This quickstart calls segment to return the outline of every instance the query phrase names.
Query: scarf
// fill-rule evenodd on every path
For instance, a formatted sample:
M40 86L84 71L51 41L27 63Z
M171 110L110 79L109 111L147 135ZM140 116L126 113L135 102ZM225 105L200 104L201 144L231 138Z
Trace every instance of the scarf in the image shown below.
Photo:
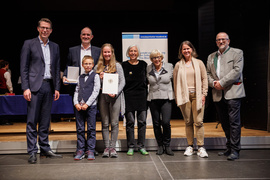
M177 63L180 66L176 75L176 79L174 80L175 86L175 93L177 106L180 106L185 104L190 101L189 98L189 92L187 84L186 73L185 61L186 60L182 59ZM201 74L199 65L198 61L194 58L192 58L192 63L194 68L195 74L196 94L196 104L197 110L200 110L202 107L202 85Z

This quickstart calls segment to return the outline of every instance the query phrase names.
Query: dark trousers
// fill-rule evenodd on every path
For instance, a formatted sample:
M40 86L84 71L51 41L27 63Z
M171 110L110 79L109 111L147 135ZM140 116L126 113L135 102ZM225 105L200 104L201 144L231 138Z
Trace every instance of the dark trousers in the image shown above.
M75 110L76 119L77 137L77 151L81 150L84 151L88 151L95 152L96 136L96 120L97 106L95 105L88 107L88 109L84 111L83 110L79 111ZM86 141L85 134L85 119L87 122L87 139Z
M126 126L127 144L128 148L134 148L135 146L134 132L135 116L135 111L131 112L127 112L125 113L126 121ZM138 136L137 145L139 149L144 148L145 141L146 125L146 117L147 111L137 111L138 132Z
M152 100L150 103L150 109L152 117L154 132L156 140L158 144L158 146L170 146L171 136L171 127L170 123L172 107L171 101L167 100L168 99L162 100L164 99L160 100L159 99L157 100Z
M39 135L39 142L40 150L43 151L47 151L51 150L48 141L49 128L50 124L51 113L51 109L53 100L52 83L51 81L43 81L42 85L38 92L32 92L31 95L31 101L27 103L27 125L26 129L27 137L27 150L29 154L33 153L37 153L38 149L36 145L37 141L37 135ZM37 123L39 123L38 129L38 133L37 130Z
M226 145L229 150L238 152L239 154L241 147L240 143L241 137L241 124L240 115L241 99L235 99L227 100L223 97L220 101L215 103L219 119L226 137L227 141Z

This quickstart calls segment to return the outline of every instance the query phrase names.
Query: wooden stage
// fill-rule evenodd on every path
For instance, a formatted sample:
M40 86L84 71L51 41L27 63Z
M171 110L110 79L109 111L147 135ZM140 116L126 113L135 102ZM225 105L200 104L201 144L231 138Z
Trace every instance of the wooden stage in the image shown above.
M66 122L62 121L63 122L51 122L51 132L49 138L51 140L76 140L76 122L74 121L70 122ZM26 123L14 123L13 125L5 126L0 126L0 141L26 141ZM225 137L225 136L220 123L216 129L217 123L215 122L210 123L204 123L205 131L205 137ZM186 137L185 132L185 127L184 120L171 120L172 138L181 138ZM247 129L242 126L242 136L270 136L270 133L266 131L258 130ZM125 128L123 125L123 121L119 121L119 134L118 139L126 139L126 135ZM148 126L146 132L146 139L155 139L154 134L152 126ZM98 140L102 140L101 129L101 122L97 122L96 128L97 132L96 136ZM137 131L135 128L135 134L137 137Z
M3 148L2 152L7 152L7 144L13 143L12 147L17 145L14 143L21 143L24 148L26 141L26 123L15 123L12 125L6 125L0 126L0 155ZM74 150L76 147L76 125L75 121L69 122L62 121L58 122L51 122L51 132L49 136L50 142L64 143L68 142L73 144L72 149ZM258 130L247 129L242 126L242 148L244 143L248 145L243 147L252 148L270 148L270 133L266 131ZM220 123L216 129L217 123L215 122L210 123L204 123L205 131L205 144L209 148L220 148L224 147L224 142L226 141L224 133ZM172 146L176 149L180 150L184 148L186 143L185 127L184 120L171 120L172 138ZM126 136L125 127L123 127L123 121L119 121L119 134L118 138L119 140L119 150L123 150L126 149ZM148 144L150 149L155 149L156 144L153 130L152 126L148 126L146 132L146 148ZM96 135L97 139L97 147L99 143L101 147L102 145L101 122L97 122L97 127L96 125L97 133ZM135 137L137 137L137 129L135 129ZM66 150L63 152L69 151L73 151L71 150ZM181 147L178 145L181 144Z

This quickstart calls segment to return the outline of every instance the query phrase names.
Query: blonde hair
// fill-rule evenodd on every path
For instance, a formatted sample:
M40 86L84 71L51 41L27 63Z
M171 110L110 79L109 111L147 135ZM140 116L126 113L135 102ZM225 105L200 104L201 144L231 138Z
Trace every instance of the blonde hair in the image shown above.
M89 59L93 61L93 65L94 64L94 60L92 56L88 55L85 55L82 60L82 64L83 64L85 60Z
M112 45L108 43L105 43L101 48L101 53L99 57L99 59L97 65L97 69L96 73L100 73L104 71L105 65L105 61L103 55L103 50L105 46L110 47L111 51L111 57L110 62L109 62L107 71L104 72L108 73L112 73L116 72L116 61L117 63L115 56L114 49Z
M157 56L161 56L161 60L163 60L164 56L159 50L155 49L151 51L150 56L149 55L151 62L152 60L152 58Z

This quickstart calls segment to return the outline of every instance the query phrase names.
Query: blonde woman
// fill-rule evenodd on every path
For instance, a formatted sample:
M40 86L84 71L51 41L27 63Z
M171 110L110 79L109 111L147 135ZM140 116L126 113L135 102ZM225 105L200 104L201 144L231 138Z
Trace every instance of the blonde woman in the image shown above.
M174 88L177 106L180 107L182 113L184 118L186 127L185 126L188 145L184 153L185 156L190 156L194 154L194 150L193 146L194 140L194 124L195 126L195 131L197 139L198 150L197 155L200 157L207 158L208 155L204 147L204 128L203 123L204 109L205 99L207 95L208 87L207 75L205 66L201 60L196 59L197 55L196 51L193 45L189 41L185 41L181 43L179 50L179 58L180 60L175 66L173 74L174 84Z
M105 149L102 157L106 158L107 157L117 158L118 156L115 148L116 146L116 142L118 137L119 125L119 118L120 110L123 115L124 113L124 103L125 105L123 94L122 92L125 85L125 80L123 71L122 67L116 60L114 52L114 49L112 45L107 43L101 47L101 52L98 63L96 67L96 71L99 75L102 82L104 73L115 73L119 74L118 94L104 94L100 93L98 103L102 121L102 132ZM109 135L109 123L111 123L111 140L110 142Z
M164 153L173 156L174 154L170 147L171 137L171 127L170 123L172 107L172 100L174 99L174 95L171 81L173 77L173 65L170 63L165 63L163 60L163 54L158 50L153 50L150 54L150 59L152 63L147 67L147 77L149 84L149 91L147 101L148 99L152 118L155 137L158 145L157 155L161 155Z

